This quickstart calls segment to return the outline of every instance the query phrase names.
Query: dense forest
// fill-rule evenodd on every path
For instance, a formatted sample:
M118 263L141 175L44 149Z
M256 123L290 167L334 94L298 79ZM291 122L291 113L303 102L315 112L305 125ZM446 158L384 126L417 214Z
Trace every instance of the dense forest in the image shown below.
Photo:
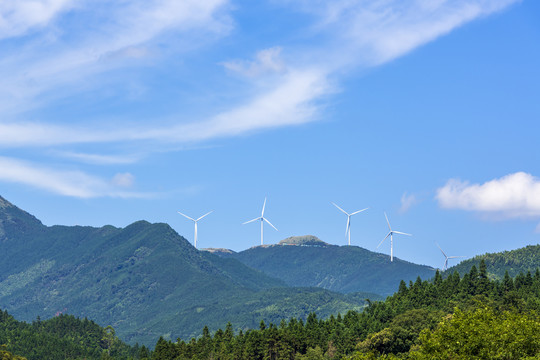
M132 359L136 360L209 359L244 359L248 360L285 359L296 360L331 359L540 359L540 271L520 273L513 279L507 272L502 280L489 279L485 263L481 261L478 268L474 266L462 277L456 272L444 277L439 272L429 281L417 280L408 284L402 281L397 292L384 301L370 302L363 312L350 311L346 314L320 319L313 313L305 320L294 318L273 323L260 322L259 328L236 331L230 323L224 328L212 333L205 327L199 337L187 340L168 341L162 338L158 340L153 351L143 346L129 346L121 341L110 326L104 328L89 320L63 314L45 321L37 319L31 323L17 321L5 311L0 311L0 359Z
M186 341L171 342L160 338L151 359L158 360L181 359L287 359L296 360L319 359L393 359L520 359L540 357L540 319L537 312L540 308L540 271L521 273L514 278L506 274L501 281L489 279L485 263L481 261L478 268L474 266L462 278L456 271L444 279L438 271L432 281L401 282L398 292L381 302L371 302L362 313L353 311L323 320L311 314L305 322L294 318L275 324L261 322L259 329L235 333L231 325L212 334L205 328L199 338Z
M38 318L32 324L15 320L7 311L0 311L0 359L19 359L26 358L30 360L79 359L141 359L150 358L150 351L145 346L128 346L117 337L113 328L109 326L104 328L87 319L78 319L73 316L60 314L59 316L43 321Z

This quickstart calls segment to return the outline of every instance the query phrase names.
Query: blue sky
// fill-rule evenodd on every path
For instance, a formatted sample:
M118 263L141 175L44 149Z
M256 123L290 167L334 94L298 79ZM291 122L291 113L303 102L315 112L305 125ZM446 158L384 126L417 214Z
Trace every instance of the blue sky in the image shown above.
M280 231L265 227L265 243L276 243L287 236L312 234L332 244L345 245L346 216L331 205L332 200L349 212L370 207L352 218L352 244L390 254L387 242L375 249L387 232L384 210L394 228L414 236L395 238L394 255L405 260L440 267L444 261L435 241L450 255L470 256L537 244L540 238L540 165L538 160L540 128L540 6L536 1L498 0L372 0L301 0L237 1L230 0L136 1L21 0L0 5L0 195L49 224L125 226L135 221L166 222L191 241L194 225L178 214L177 210L196 218L211 210L215 212L199 222L199 246L241 250L259 244L259 226L241 223L259 215L265 195L268 199L265 215Z

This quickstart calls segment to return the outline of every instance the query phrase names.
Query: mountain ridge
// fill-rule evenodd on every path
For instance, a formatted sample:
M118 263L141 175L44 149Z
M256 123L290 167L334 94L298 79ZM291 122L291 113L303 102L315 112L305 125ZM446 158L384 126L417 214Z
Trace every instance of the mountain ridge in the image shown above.
M216 255L223 257L236 259L248 266L261 271L268 275L283 280L288 286L313 286L343 293L351 293L359 291L384 295L389 295L396 291L401 280L414 281L419 276L423 278L431 278L435 273L435 269L428 266L415 264L396 258L391 263L389 255L373 252L357 246L341 246L328 244L318 239L314 243L312 234L295 238L299 240L290 242L286 239L279 243L271 245L257 246L238 252L213 250Z
M305 288L289 288L284 282L249 267L234 259L224 259L210 253L197 250L186 240L165 223L152 224L143 220L135 222L121 229L110 225L98 228L87 226L45 226L36 218L3 199L0 209L1 229L4 235L0 244L0 252L3 256L0 271L0 308L6 309L20 320L31 321L38 316L44 319L62 313L91 318L102 326L111 325L117 330L117 334L130 344L136 342L151 345L161 336L168 338L198 336L201 328L206 324L212 329L223 327L230 319L238 330L257 326L261 319L270 320L285 316L283 308L303 319L313 310L324 316L353 309L361 309L365 304L364 299L334 293L323 289Z

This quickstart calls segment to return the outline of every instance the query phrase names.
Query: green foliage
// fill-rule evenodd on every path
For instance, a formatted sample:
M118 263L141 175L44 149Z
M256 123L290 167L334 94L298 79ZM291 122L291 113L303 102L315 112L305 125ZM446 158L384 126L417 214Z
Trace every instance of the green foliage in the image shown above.
M452 316L446 317L440 325L433 331L425 330L420 337L420 345L410 353L409 358L418 360L459 359L483 360L540 358L540 319L534 311L524 314L514 311L497 311L489 307L480 307L466 312L456 310Z
M1 345L0 348L0 359L3 360L26 360L26 358L14 355L8 351L5 350L6 346L7 345Z
M95 323L86 319L81 320L69 315L63 315L44 321L38 319L30 324L16 320L5 311L0 311L0 344L6 344L2 350L0 359L21 359L17 357L10 357L3 353L9 352L21 355L33 360L78 359L99 359L104 358L125 359L140 359L138 346L132 347L121 342L115 335L113 327L102 328Z
M303 246L289 245L273 245L261 247L256 247L237 253L232 253L215 252L221 256L237 259L248 266L261 271L271 276L282 280L290 286L316 286L339 292L348 293L362 291L376 294L387 295L395 292L401 280L413 280L420 276L424 278L431 278L435 273L430 267L410 263L396 258L392 263L387 256L381 255L356 246L342 246L326 245L306 246L302 242Z

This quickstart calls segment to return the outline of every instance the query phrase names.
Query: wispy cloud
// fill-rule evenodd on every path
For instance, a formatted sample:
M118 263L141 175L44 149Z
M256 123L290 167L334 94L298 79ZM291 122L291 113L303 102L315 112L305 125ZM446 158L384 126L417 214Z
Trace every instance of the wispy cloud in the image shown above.
M66 151L55 151L51 153L55 156L71 159L84 163L100 165L106 165L129 164L136 163L142 157L135 155L123 155L93 154L76 152ZM0 124L0 130L2 127Z
M317 108L315 100L331 91L332 87L327 81L325 74L315 69L291 70L285 75L276 87L257 95L246 103L202 121L174 126L146 128L142 127L98 129L86 128L79 128L72 126L48 125L32 123L0 123L0 147L47 146L83 143L95 143L139 141L191 142L212 139L227 136L239 135L248 132L288 125L299 124L312 120ZM91 159L87 156L72 154L74 156ZM93 160L100 160L97 156Z
M27 109L39 94L47 94L47 98L70 94L63 91L58 94L48 92L60 86L71 85L71 92L76 89L73 84L87 88L91 82L91 76L125 65L123 59L143 58L153 53L145 47L152 46L151 42L166 34L188 34L195 41L185 41L184 47L196 47L205 34L220 34L228 32L230 26L227 19L218 14L228 0L211 0L205 1L189 0L183 1L165 0L161 1L101 2L78 6L76 10L80 16L87 16L86 21L92 22L92 26L73 33L66 31L61 31L52 38L48 32L40 33L28 39L22 39L17 51L3 57L0 73L3 80L0 86L0 93L4 99L0 104L0 110L21 111ZM52 14L48 18L69 7L70 1L50 0L41 4ZM15 21L5 23L5 33L12 36L20 34ZM11 14L8 8L0 9L4 17ZM40 4L36 1L23 1L27 6ZM24 6L15 6L18 12L24 12ZM96 6L101 6L103 11L94 12Z
M413 206L418 202L416 195L405 192L402 196L401 199L401 205L399 211L400 213L404 213L406 212Z
M421 0L411 1L389 0L374 0L370 1L356 0L336 0L332 1L322 0L277 0L283 3L298 7L302 10L317 15L318 21L314 29L321 32L333 31L334 39L339 39L343 49L346 62L361 62L365 65L376 65L384 63L403 55L426 43L430 42L464 24L480 17L499 11L521 0Z
M447 182L445 186L437 190L436 198L439 204L442 208L453 209L459 209L503 216L508 218L525 217L540 217L540 179L530 174L523 172L518 172L480 184L470 184L457 179L452 179Z
M4 181L17 183L44 190L61 195L82 198L107 197L132 198L143 198L152 197L152 194L129 192L119 189L126 186L126 180L129 176L118 174L111 180L107 180L78 171L61 171L39 166L35 164L5 157L0 157L0 180Z
M33 28L46 26L58 15L72 8L76 2L72 0L18 0L16 1L4 1L0 2L0 39L23 35Z
M256 59L252 61L240 60L235 60L222 63L225 67L225 68L233 72L235 72L248 77L255 77L267 73L277 73L284 72L286 68L284 61L279 57L282 50L279 46L261 50L256 54Z

